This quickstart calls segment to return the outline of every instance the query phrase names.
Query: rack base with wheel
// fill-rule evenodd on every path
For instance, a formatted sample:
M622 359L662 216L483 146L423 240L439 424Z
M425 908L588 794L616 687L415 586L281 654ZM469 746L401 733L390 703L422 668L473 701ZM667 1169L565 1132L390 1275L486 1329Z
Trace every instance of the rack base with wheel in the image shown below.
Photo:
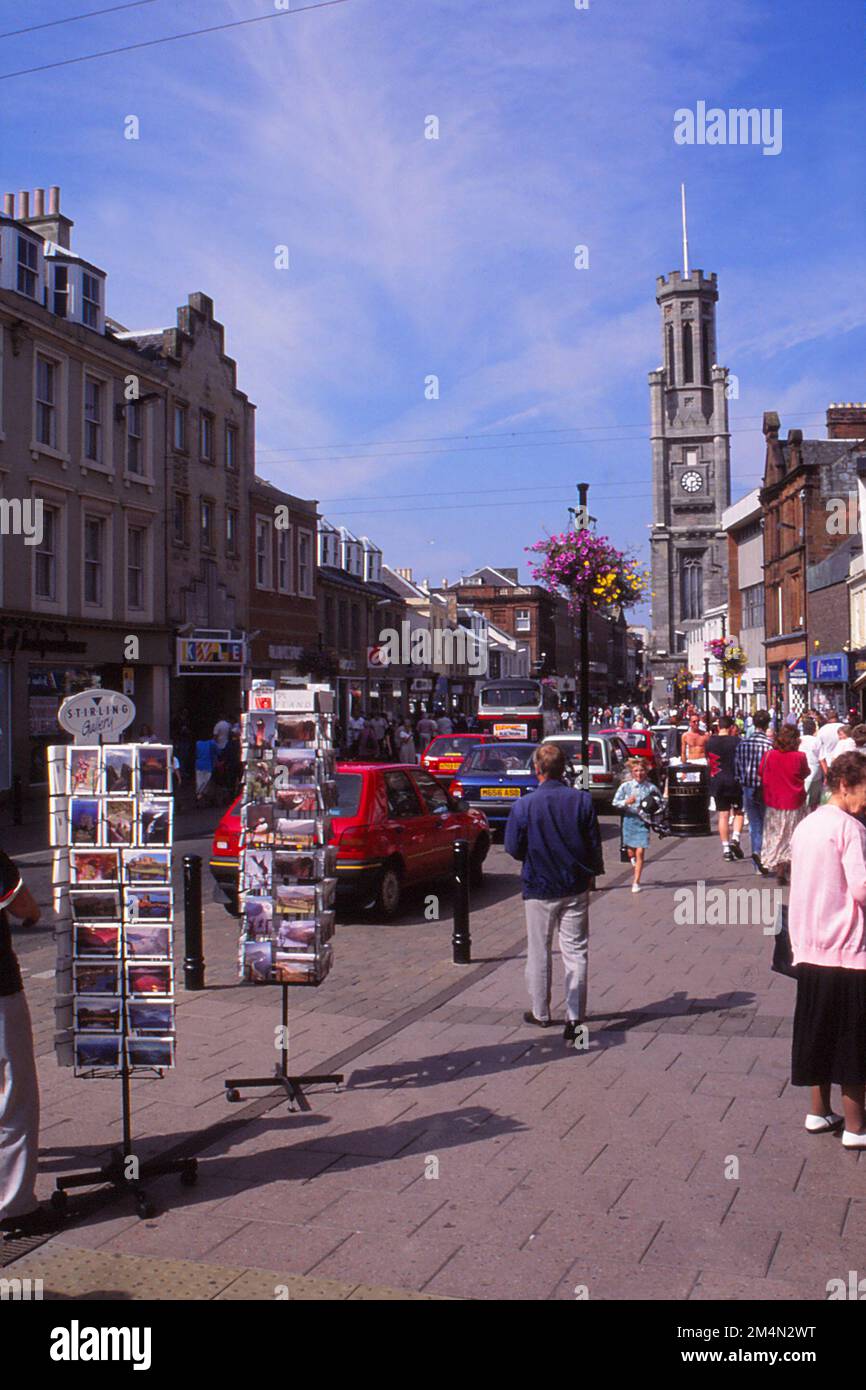
M118 1149L113 1151L109 1162L101 1169L58 1178L50 1200L55 1211L64 1215L68 1208L67 1191L72 1188L111 1185L119 1196L129 1195L133 1199L137 1214L143 1220L157 1215L156 1210L143 1184L146 1179L179 1172L182 1186L194 1186L198 1178L198 1164L196 1158L176 1160L150 1160L139 1165L136 1179L125 1176L129 1156Z
M285 1092L290 1110L310 1111L311 1107L304 1093L304 1086L324 1084L342 1085L344 1078L343 1074L291 1076L288 1071L288 986L283 984L282 993L281 1060L275 1066L273 1076L257 1078L229 1078L224 1081L227 1102L236 1103L241 1100L240 1090L281 1087Z

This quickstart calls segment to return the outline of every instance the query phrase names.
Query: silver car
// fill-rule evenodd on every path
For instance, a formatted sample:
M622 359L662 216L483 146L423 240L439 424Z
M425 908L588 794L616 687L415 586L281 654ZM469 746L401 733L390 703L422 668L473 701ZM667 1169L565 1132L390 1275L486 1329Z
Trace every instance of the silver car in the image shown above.
M589 757L589 792L594 802L609 808L619 784L627 777L627 760L630 755L627 745L616 734L593 732L588 735ZM545 738L543 743L552 743L561 748L565 754L569 768L575 770L581 766L582 750L582 734L573 732L552 735Z

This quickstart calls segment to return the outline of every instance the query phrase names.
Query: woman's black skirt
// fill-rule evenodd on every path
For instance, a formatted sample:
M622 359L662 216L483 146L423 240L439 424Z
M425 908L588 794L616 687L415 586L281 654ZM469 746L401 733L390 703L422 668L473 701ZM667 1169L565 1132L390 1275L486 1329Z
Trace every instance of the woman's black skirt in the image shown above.
M810 1086L826 1084L859 1085L866 1083L866 971L802 963L798 966L796 1006L793 1027L792 1056L792 1084L799 1086Z

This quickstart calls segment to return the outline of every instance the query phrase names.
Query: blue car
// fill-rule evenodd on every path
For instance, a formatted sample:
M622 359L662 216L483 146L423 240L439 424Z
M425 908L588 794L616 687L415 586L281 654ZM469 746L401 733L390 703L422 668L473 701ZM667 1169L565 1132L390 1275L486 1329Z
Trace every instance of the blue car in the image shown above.
M503 829L515 800L535 789L538 784L532 765L532 758L538 747L537 742L521 741L504 741L479 746L469 753L462 763L449 788L452 795L461 798L473 808L484 812L491 827Z

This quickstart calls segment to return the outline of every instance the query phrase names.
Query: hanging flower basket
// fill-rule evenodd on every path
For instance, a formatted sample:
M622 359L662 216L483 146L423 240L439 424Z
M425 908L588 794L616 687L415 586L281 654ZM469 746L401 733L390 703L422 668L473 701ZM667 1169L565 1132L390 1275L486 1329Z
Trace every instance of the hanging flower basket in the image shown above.
M735 676L740 674L746 669L747 657L743 649L733 637L720 637L711 640L706 644L706 648L721 665L723 676Z
M594 608L617 606L624 608L635 606L649 590L649 576L633 558L615 548L608 538L583 529L569 531L540 540L525 549L541 557L532 569L532 577L550 592L566 596L572 613L578 611L584 599Z
M673 679L674 692L679 701L685 698L689 695L695 679L694 675L687 667L683 666L676 673Z

